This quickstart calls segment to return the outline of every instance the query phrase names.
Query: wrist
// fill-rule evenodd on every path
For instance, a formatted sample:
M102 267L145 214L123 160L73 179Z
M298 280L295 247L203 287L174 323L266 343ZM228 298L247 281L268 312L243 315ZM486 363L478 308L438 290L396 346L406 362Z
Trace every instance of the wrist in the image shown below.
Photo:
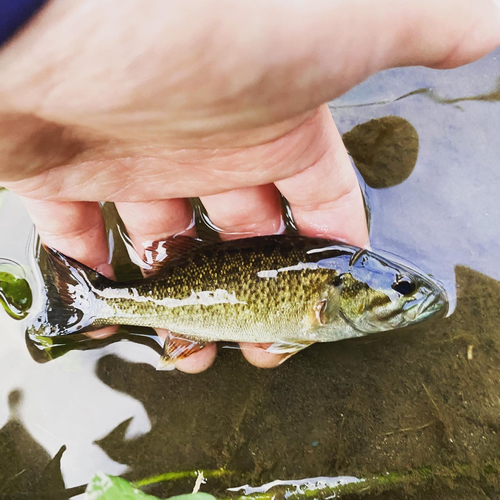
M57 56L56 51L45 51L44 47L54 23L61 17L61 10L59 2L52 0L37 0L40 6L30 18L25 21L3 45L0 44L0 73L2 77L0 81L0 114L29 114L33 113L42 106L44 95L43 89L47 87L48 78L53 62L50 60ZM30 2L36 0L26 0ZM24 0L20 0L21 4Z

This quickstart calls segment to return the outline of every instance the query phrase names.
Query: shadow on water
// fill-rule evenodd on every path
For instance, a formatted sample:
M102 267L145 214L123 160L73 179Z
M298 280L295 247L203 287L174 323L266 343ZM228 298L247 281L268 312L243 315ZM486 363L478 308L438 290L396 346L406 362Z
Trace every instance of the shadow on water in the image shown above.
M70 490L66 490L61 471L60 462L66 447L62 446L55 456L51 459L48 453L39 445L25 428L20 419L18 413L19 406L22 402L22 391L15 390L9 394L8 403L10 411L10 417L8 421L0 430L0 499L13 500L21 499L32 500L66 500L73 494L82 492L82 488L74 488Z
M500 296L500 282L463 267L457 267L457 281L462 293L453 317L408 330L356 340L313 346L277 370L267 371L253 368L234 350L222 349L214 367L195 378L181 374L158 373L148 365L130 363L115 356L104 356L98 363L97 376L114 390L126 393L142 402L153 424L150 433L128 440L124 438L130 420L125 421L97 443L115 461L130 466L129 479L137 479L167 470L224 467L235 471L252 484L260 484L279 477L292 478L349 475L368 477L388 471L405 472L425 467L429 474L411 484L412 495L433 491L437 498L472 498L465 495L485 491L500 492L498 477L484 473L485 463L500 459L499 430L500 392L500 310L491 310L490 298L483 293L487 288L493 297ZM173 492L164 486L155 486L150 492L159 496ZM402 485L388 486L397 495L403 495ZM465 465L463 472L457 479L450 471ZM218 486L234 486L235 476L231 478ZM449 468L453 482L442 473L443 466ZM441 472L433 478L433 469Z

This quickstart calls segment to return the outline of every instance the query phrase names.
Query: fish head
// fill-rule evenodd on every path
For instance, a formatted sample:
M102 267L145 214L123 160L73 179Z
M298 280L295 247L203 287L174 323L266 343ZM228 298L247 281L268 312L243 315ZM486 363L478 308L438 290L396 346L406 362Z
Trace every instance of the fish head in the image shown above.
M447 311L448 303L446 292L441 284L426 274L401 263L391 260L367 250L360 250L351 259L347 272L342 273L338 282L341 314L351 327L362 335L399 328L420 322L439 313L444 315Z

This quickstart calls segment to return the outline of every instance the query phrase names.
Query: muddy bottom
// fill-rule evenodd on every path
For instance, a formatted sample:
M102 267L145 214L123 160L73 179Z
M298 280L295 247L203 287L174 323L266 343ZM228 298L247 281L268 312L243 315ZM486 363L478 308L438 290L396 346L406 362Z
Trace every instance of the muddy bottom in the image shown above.
M153 426L149 434L125 441L126 421L98 442L113 460L132 466L128 479L138 479L171 470L213 469L223 467L237 472L218 486L234 486L243 481L256 485L278 478L296 478L345 475L367 478L393 473L383 485L372 485L360 495L376 498L381 487L385 491L380 498L429 498L494 498L500 491L499 475L500 443L498 434L500 407L500 313L496 300L500 293L500 283L464 267L457 267L457 283L461 293L455 313L452 317L402 331L363 339L313 346L278 369L270 371L256 369L245 362L238 351L221 348L215 366L204 374L194 377L176 373L159 373L147 365L128 363L111 354L99 360L97 371L99 378L113 389L127 393L142 402L150 415ZM179 491L163 486L151 487L150 493L162 496Z

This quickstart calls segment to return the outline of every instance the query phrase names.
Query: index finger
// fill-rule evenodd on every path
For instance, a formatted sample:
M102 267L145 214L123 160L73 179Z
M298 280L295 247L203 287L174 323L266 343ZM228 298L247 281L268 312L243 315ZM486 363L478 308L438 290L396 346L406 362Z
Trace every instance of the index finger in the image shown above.
M295 175L275 183L279 190L289 202L296 225L300 232L304 235L337 239L356 246L365 247L369 246L369 237L362 193L353 167L326 103L319 110L314 119L318 134L323 135L322 139L314 143L317 148L313 163Z

